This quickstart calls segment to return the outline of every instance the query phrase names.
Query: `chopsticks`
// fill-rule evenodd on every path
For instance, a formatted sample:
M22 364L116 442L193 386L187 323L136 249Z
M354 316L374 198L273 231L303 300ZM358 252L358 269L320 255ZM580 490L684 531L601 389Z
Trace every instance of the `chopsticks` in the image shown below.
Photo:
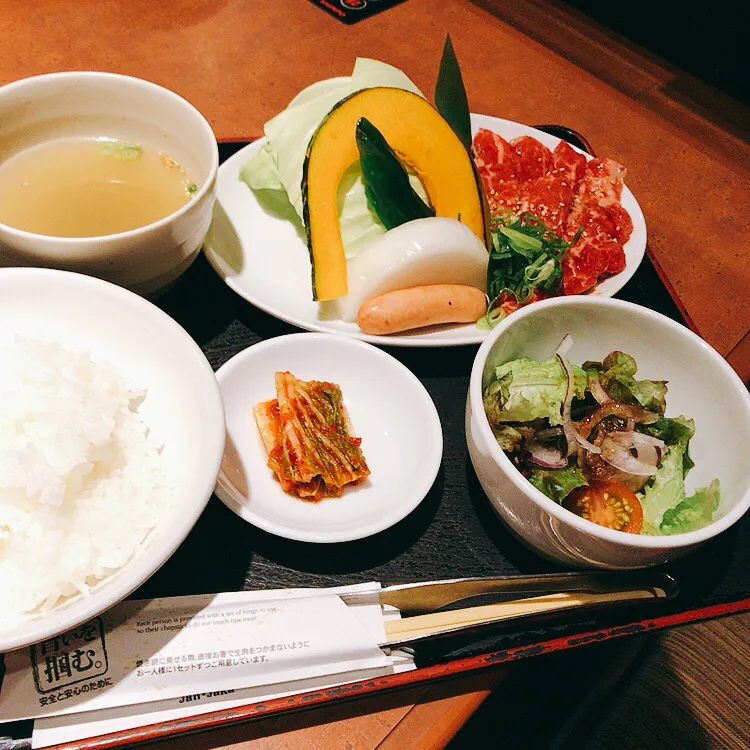
M563 592L531 597L522 599L443 612L412 616L390 621L385 623L386 636L390 644L403 643L422 639L433 635L455 632L509 619L523 618L580 607L585 607L659 598L652 588L597 593L579 592Z
M399 647L446 635L468 635L482 631L496 623L511 622L526 626L538 619L547 619L549 613L584 613L637 603L641 606L673 599L679 592L678 582L668 573L648 570L622 572L595 571L464 578L397 584L383 588L377 594L380 604L397 611L395 619L387 618L385 624L386 641L383 646ZM341 595L346 604L372 603L373 593L363 595L358 593ZM465 602L465 608L455 609Z

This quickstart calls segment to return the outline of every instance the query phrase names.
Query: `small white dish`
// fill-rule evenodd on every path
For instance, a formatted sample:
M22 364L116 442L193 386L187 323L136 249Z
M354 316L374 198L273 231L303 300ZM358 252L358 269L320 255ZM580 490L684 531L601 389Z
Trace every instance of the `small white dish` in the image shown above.
M204 245L204 251L211 265L230 288L246 300L272 316L307 330L342 334L381 345L415 347L437 347L478 344L486 338L488 331L478 329L474 323L435 327L386 336L365 335L355 323L328 316L327 307L312 301L308 250L301 226L267 213L256 195L238 178L241 167L263 147L266 138L261 138L237 152L219 168L217 183L217 203L212 224ZM636 271L644 256L646 244L646 227L643 213L627 185L622 192L622 204L633 220L633 233L625 246L626 266L622 272L603 281L588 296L611 297L623 287ZM490 129L508 140L523 135L529 135L553 150L559 142L559 138L522 124L485 115L471 115L474 134L480 128Z
M246 349L223 365L216 373L225 406L227 442L216 489L217 496L244 520L272 534L299 541L327 543L357 540L389 528L412 512L430 491L442 459L442 431L437 411L427 391L414 374L392 356L368 344L340 336L325 334L292 334L267 340ZM267 463L267 456L252 413L255 403L275 398L274 373L285 370L304 380L323 380L339 384L356 436L362 438L362 450L372 474L359 486L347 488L341 497L311 503L285 493Z

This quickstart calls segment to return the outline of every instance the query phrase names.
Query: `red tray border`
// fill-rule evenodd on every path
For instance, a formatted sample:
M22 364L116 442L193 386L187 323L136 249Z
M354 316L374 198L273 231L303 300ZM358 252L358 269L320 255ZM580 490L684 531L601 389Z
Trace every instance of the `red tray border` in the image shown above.
M578 634L456 660L411 671L309 693L304 693L181 719L53 746L50 750L101 750L169 738L178 735L216 729L284 712L305 709L336 700L356 698L380 691L390 690L438 679L444 679L457 674L489 668L504 663L630 635L643 634L709 619L750 611L750 598L719 604Z

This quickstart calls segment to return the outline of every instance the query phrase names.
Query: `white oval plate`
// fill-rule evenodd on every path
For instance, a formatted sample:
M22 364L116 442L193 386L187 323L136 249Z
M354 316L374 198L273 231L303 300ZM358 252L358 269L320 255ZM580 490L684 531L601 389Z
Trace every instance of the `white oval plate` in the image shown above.
M224 364L216 373L225 407L227 442L215 494L240 517L268 532L291 539L323 543L349 541L366 537L392 526L416 508L429 491L437 475L442 457L442 431L436 408L421 382L403 365L388 354L368 344L344 337L325 334L292 334L271 339L247 348ZM267 464L267 456L252 413L255 403L275 398L274 373L287 370L303 380L323 380L338 384L371 473L361 485L346 489L341 497L311 503L285 493Z
M311 298L311 270L306 242L292 222L267 214L257 197L239 178L240 168L263 147L266 138L261 138L237 152L220 167L217 180L217 203L212 224L203 248L210 263L231 289L260 309L277 318L307 330L342 334L381 345L406 346L451 346L481 343L488 333L471 324L446 326L387 336L364 335L355 323L324 317L324 309ZM625 186L621 202L633 220L633 233L625 246L626 266L624 270L600 283L590 294L611 297L632 277L643 258L646 246L646 225L641 209L630 190ZM554 150L560 139L519 123L483 115L472 115L472 128L475 133L480 127L492 130L507 140L523 135L530 135Z

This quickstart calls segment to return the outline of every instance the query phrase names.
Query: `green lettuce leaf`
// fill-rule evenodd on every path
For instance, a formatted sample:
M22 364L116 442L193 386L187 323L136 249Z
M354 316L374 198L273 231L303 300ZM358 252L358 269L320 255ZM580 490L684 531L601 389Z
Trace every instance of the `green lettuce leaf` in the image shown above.
M662 534L674 534L692 531L704 527L713 521L713 514L718 508L720 497L720 490L719 479L714 479L708 487L700 488L691 496L684 499L675 507L664 512L659 529Z
M494 436L500 448L507 452L512 452L520 446L522 439L521 433L516 429L510 425L500 424L502 425L492 425L491 428Z
M694 420L680 416L672 418L662 417L652 424L640 426L644 432L662 440L668 445L672 446L677 445L684 447L683 462L683 478L694 465L689 453L689 442L695 432Z
M661 417L653 423L641 425L641 429L650 435L662 440L668 445L687 444L693 436L695 432L695 425L693 419L688 419L682 416L670 418Z
M601 385L611 398L625 403L636 404L663 415L666 407L666 400L667 386L665 381L636 380L637 364L632 357L622 352L615 351L606 356L602 363L586 362L583 366L585 370L598 372Z
M542 469L535 469L529 478L530 482L544 494L556 502L562 503L566 496L576 488L588 484L581 470L577 465L565 468L548 470Z
M666 381L660 381L642 380L640 381L634 381L630 388L631 393L639 404L646 409L663 415L666 408L665 398L667 390Z
M562 423L561 411L567 385L567 380L564 370L555 356L540 362L525 357L503 364L496 368L496 380L486 389L484 401L486 410L491 423L510 422L526 422L541 418L548 418L551 425L558 425ZM576 397L583 398L587 382L586 374L581 368L571 365L574 376Z
M285 109L265 124L266 146L243 166L239 176L253 191L264 191L264 207L280 205L285 201L292 205L301 222L303 214L301 185L304 160L310 140L322 121L336 104L357 91L378 86L406 89L421 96L421 92L403 72L392 66L373 60L358 57L351 76L329 79L315 83L300 92ZM347 258L354 257L367 243L387 231L368 204L358 160L345 174L340 183L337 197L342 237ZM423 200L428 199L423 185L416 175L410 172L409 179L413 188ZM270 201L272 191L277 194Z
M685 498L683 461L687 445L682 443L670 446L661 462L656 474L644 491L641 501L644 517L644 528L647 533L657 533L665 512L678 506Z

